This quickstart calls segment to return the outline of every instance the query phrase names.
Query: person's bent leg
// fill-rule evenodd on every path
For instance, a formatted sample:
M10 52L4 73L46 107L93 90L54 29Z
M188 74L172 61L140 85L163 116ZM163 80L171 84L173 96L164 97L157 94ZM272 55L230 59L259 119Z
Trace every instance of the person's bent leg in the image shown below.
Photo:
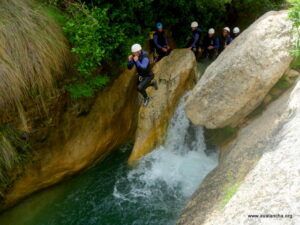
M139 93L140 92L144 99L147 98L148 98L148 97L147 93L143 86L139 84L137 90L138 88Z
M138 91L142 94L144 98L148 98L148 94L147 94L146 90L150 85L151 87L151 81L153 78L153 76L146 76L148 77L143 77L142 81L140 81L140 83L138 85Z
M137 87L138 91L141 93L144 98L148 98L148 96L146 92L145 83L144 77L143 80L139 82L138 86Z
M150 86L151 85L151 81L153 78L152 79L149 75L149 77L144 77L142 81L139 83L138 87L138 91L142 94L144 98L143 102L144 106L147 106L150 100L150 99L146 91L146 88Z
M162 51L161 49L157 49L158 57L157 57L155 62L157 62L161 60L162 58L166 56L166 52Z

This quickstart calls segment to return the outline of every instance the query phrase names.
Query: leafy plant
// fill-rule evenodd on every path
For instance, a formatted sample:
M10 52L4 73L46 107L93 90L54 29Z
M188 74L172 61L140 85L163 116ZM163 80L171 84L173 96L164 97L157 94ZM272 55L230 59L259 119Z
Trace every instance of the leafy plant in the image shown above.
M299 65L300 51L300 1L298 0L289 0L291 7L289 12L289 16L293 23L294 27L294 31L296 36L295 45L293 52L292 52L295 57L298 59L296 61Z
M77 60L76 67L79 73L74 84L69 85L67 88L73 98L76 99L82 97L89 97L93 96L96 90L104 86L109 80L107 76L95 76L95 70L102 65L102 61L111 59L116 51L125 40L125 36L120 26L118 25L111 25L108 15L108 8L88 7L84 4L74 3L69 5L68 9L69 17L63 28L72 46L72 52L76 54Z
M72 45L72 52L74 52L78 58L77 68L81 75L88 76L99 66L100 66L102 61L112 56L113 51L122 43L125 38L122 31L118 25L111 26L107 13L108 8L87 8L86 5L77 3L69 5L68 10L71 16L65 25L64 29Z
M69 92L70 93L72 98L74 99L78 99L82 97L92 97L97 90L105 86L109 80L110 79L106 76L98 76L90 79L83 83L77 83L69 85L66 88Z
M124 67L125 56L133 43L138 42L144 45L149 31L154 29L155 22L161 21L168 30L171 30L178 47L183 47L187 44L187 40L190 33L190 23L195 20L199 22L201 27L204 31L211 27L217 28L217 30L226 25L230 26L239 25L230 21L229 15L234 8L234 14L239 16L247 13L246 19L251 22L258 16L271 9L276 9L284 0L216 0L207 1L203 0L188 1L182 0L167 0L163 1L153 0L79 0L75 1L61 0L46 0L52 5L64 5L63 8L68 16L67 21L63 27L72 46L72 51L77 57L77 62L76 67L79 74L75 76L75 82L72 87L67 88L73 97L77 98L81 95L85 97L93 94L96 90L90 86L89 81L95 77L95 70L99 67L103 66L103 62L109 63L113 62L116 65ZM52 12L54 16L60 18L57 14ZM250 13L252 19L248 19Z

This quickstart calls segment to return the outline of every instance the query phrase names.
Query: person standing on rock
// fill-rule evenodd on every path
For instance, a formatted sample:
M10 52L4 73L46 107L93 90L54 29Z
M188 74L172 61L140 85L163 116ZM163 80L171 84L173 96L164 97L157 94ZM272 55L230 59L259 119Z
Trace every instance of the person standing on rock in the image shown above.
M169 55L170 51L170 47L169 47L167 38L163 29L163 25L160 22L156 24L156 27L157 29L153 36L153 39L156 51L158 55L159 56L155 58L155 62L157 62L163 58L164 57L168 55Z
M201 39L201 30L199 28L198 22L195 21L191 23L192 34L192 38L188 47L193 51L197 59L198 59L199 55L199 50Z
M152 71L151 70L149 56L148 58L147 52L143 51L141 45L139 44L136 44L132 45L131 50L132 54L128 57L128 66L127 64L128 69L132 69L135 65L138 75L138 83L137 88L138 90L142 95L144 99L144 106L148 105L150 99L146 91L146 90L149 86L153 86L157 91L158 88L157 83L154 79L154 75Z
M202 48L203 54L204 57L209 59L211 60L215 58L216 58L220 45L219 38L215 36L215 30L212 28L210 28L207 35L204 39Z
M230 29L229 27L225 27L223 30L222 36L221 37L221 41L219 53L221 53L232 41L232 39L230 35Z
M233 30L233 39L235 39L238 35L239 37L240 31L239 27L235 27Z

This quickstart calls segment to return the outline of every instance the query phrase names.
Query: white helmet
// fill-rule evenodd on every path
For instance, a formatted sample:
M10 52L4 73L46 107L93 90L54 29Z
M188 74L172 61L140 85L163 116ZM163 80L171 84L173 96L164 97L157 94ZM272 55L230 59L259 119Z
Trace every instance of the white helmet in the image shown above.
M233 33L236 34L240 33L240 31L239 27L235 27L233 30Z
M197 28L198 26L198 22L195 21L191 23L191 28Z
M214 28L210 28L208 32L208 34L215 34L215 32Z
M226 27L222 30L225 30L230 33L230 28L228 27Z
M134 44L133 46L132 44L131 51L133 53L138 52L142 50L142 48L140 44Z

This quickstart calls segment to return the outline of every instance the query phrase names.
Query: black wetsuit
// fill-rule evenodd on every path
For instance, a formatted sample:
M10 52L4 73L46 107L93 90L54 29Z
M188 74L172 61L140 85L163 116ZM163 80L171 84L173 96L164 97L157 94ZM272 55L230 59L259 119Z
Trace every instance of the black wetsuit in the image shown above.
M202 49L203 47L204 57L209 57L207 58L212 59L216 57L218 53L218 51L220 47L220 43L219 38L214 36L211 37L210 38L208 34L204 39ZM215 48L211 49L208 49L209 46L213 46Z
M128 66L127 64L128 69L132 69L135 66L137 70L138 76L138 83L137 87L138 91L142 94L144 98L148 98L148 96L146 90L149 86L153 86L152 79L153 81L154 76L153 72L151 70L150 61L146 52L144 51L142 51L141 55L140 55L138 60L136 63L134 60L128 61Z
M164 57L168 55L169 55L170 51L169 50L166 52L161 49L163 48L167 48L168 46L168 42L164 31L161 32L157 31L156 31L153 36L153 39L156 51L158 55L158 59L157 57L156 62L163 58Z

